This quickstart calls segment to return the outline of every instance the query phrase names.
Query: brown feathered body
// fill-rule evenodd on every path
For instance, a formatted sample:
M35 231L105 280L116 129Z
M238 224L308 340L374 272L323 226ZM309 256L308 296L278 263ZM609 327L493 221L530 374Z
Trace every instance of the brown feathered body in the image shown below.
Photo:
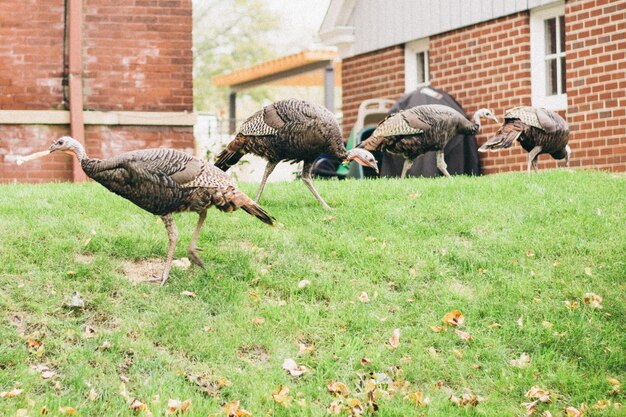
M447 106L434 104L416 106L388 116L379 124L370 137L358 146L370 151L385 151L403 156L410 161L429 151L441 151L452 138L458 134L475 135L481 126L470 121L459 112Z
M80 158L82 168L87 175L113 192L127 199L147 211L156 215L165 215L169 213L184 211L193 211L199 213L213 206L222 211L228 212L241 208L266 223L272 224L274 220L267 212L237 188L230 177L207 162L173 149L149 149L125 153L105 160L91 159L86 157Z
M554 158L559 160L567 157L568 149L569 128L567 122L556 112L544 109L527 106L520 106L507 111L505 115L505 121L494 137L483 144L478 151L482 152L508 148L517 140L526 151L530 152L537 147L541 147L537 154L549 154Z
M289 99L275 102L265 107L248 118L241 126L236 136L218 156L214 165L225 171L235 164L246 154L250 153L265 158L268 162L275 164L282 161L311 163L322 153L341 160L347 157L347 151L343 143L340 127L333 113L320 105L297 99Z

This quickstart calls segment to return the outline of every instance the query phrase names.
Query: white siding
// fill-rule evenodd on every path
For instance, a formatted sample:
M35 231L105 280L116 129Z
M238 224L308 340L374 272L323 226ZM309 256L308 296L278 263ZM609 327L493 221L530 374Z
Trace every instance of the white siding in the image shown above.
M351 21L355 29L355 41L352 52L356 55L430 36L544 5L557 2L559 0L357 0Z

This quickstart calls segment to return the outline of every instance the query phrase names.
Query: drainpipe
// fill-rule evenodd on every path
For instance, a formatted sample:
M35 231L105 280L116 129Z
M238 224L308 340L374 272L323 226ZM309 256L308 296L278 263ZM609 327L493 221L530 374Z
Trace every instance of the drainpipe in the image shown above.
M82 0L69 0L69 21L68 44L69 68L68 72L69 84L70 129L72 137L84 145L85 140L84 135L83 103L82 80ZM86 176L76 158L73 158L73 182L81 182L86 180Z

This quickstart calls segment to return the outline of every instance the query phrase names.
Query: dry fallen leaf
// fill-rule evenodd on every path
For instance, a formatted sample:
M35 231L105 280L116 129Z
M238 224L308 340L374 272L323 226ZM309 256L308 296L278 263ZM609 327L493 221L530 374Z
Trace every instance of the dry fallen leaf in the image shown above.
M524 352L520 355L519 359L513 359L509 361L510 365L515 367L522 368L526 367L531 362L530 357L526 352Z
M0 398L11 398L19 396L23 391L22 389L18 389L16 388L10 391L1 392L0 394Z
M545 411L542 413L542 417L553 417L550 411Z
M408 197L412 199L415 199L420 197L421 195L421 193L417 192L418 193L409 194Z
M551 328L553 327L553 323L546 321L542 321L542 325L547 328Z
M90 401L95 401L97 400L99 396L95 389L91 387L86 397Z
M309 371L309 370L310 369L303 365L298 366L296 362L292 359L288 358L283 361L282 368L284 369L292 376L298 377Z
M453 349L453 352L454 356L458 359L462 359L463 355L462 352L456 349Z
M579 303L576 301L571 301L567 300L569 301L564 301L565 304L568 309L571 310L575 309L579 307Z
M361 362L362 367L363 366L365 366L371 363L372 362L369 358L365 357L362 357L360 362Z
M327 409L327 413L336 415L340 414L343 409L342 405L338 402L340 401L334 400Z
M290 406L292 399L289 395L290 390L289 387L281 385L279 385L277 390L272 393L272 399L278 404L286 408Z
M239 408L240 401L234 401L227 403L222 406L222 414L228 417L252 417L252 414L243 408Z
M395 349L399 347L400 339L400 329L396 328L395 330L394 328L392 335L389 339L389 344L391 348Z
M608 402L605 400L599 400L597 403L592 406L593 409L602 410L606 409L608 406Z
M27 344L30 350L31 349L36 350L40 348L43 344L42 342L36 339L32 338L28 338L27 340Z
M518 327L521 328L523 327L523 316L520 316L516 323L517 323Z
M177 414L181 414L186 412L189 408L191 404L191 400L182 401L173 399L169 399L167 404L167 408L166 415Z
M422 406L422 405L426 406L430 403L430 399L428 397L424 396L422 392L421 391L417 391L413 393L410 393L404 397L406 399L410 401L415 404L416 407Z
M108 341L104 341L101 345L96 348L96 350L98 350L102 351L110 349L112 346L111 342L107 340Z
M604 299L600 296L594 293L585 293L584 300L585 304L589 305L591 308L602 309L603 307L601 304L603 300Z
M449 398L450 401L458 406L463 406L467 405L474 406L484 401L484 398L476 395L470 392L466 392L460 397L456 397L455 395L451 395Z
M534 401L526 403L522 403L522 407L523 405L526 409L526 416L532 416L530 415L534 414L536 405L541 401L537 400L534 400Z
M344 383L340 382L336 382L331 380L332 381L328 381L327 385L327 389L330 393L338 396L342 396L346 398L349 396L350 392L348 388Z
M431 329L435 332L439 333L440 332L445 332L447 330L446 326L442 326L436 325L435 326L431 326Z
M256 302L260 302L261 301L261 297L259 296L257 292L253 291L249 291L248 294L252 301Z
M65 304L65 306L70 308L81 309L85 307L85 302L81 297L78 291L75 291L69 299Z
M455 328L455 332L459 338L460 338L464 341L467 342L473 339L473 335L472 337L469 333L456 329Z
M370 300L368 294L364 291L359 294L358 299L361 302L366 303L370 302Z
M582 412L574 407L570 406L567 406L564 410L567 416L570 417L580 417L584 414Z
M494 329L500 328L502 327L500 323L495 322L488 325L489 328Z
M65 415L72 416L77 415L77 410L72 407L60 407L59 410L60 413Z
M262 317L255 317L254 319L253 317L252 323L255 325L260 325L264 323L265 321L266 320Z
M92 338L94 335L95 337L96 332L95 328L92 327L88 325L84 327L86 328L85 329L83 334L83 338Z
M534 386L529 389L529 391L524 395L528 398L532 399L537 398L541 402L550 402L550 392L541 388L537 386Z
M182 295L192 298L196 297L196 293L194 292L185 290L180 293Z
M619 385L621 384L619 380L615 378L609 377L608 379L607 377L607 382L611 385L616 386L614 385Z
M584 273L589 276L592 276L592 269L590 267L586 267L585 269L584 267Z
M311 285L311 281L306 279L302 279L304 280L299 281L297 286L298 286L299 289L302 289L310 285Z
M147 405L139 400L138 399L134 399L134 400L130 405L128 409L133 410L137 413L138 412L147 411L148 409Z
M442 319L444 323L455 327L463 324L465 319L462 313L458 310L454 310L444 315L443 319Z

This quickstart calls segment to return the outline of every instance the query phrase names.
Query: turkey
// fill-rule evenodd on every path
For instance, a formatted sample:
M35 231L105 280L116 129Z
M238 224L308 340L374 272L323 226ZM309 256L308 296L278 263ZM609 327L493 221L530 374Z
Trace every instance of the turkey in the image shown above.
M569 128L567 122L555 112L549 110L527 106L521 106L508 110L505 114L505 121L494 137L486 142L479 148L480 152L494 151L500 149L509 148L515 140L519 141L522 147L528 152L528 173L530 174L531 163L536 173L538 173L537 160L540 154L547 153L557 160L565 159L565 165L569 166L571 150L568 144Z
M298 99L289 99L275 102L265 107L248 118L241 126L236 136L217 157L215 166L225 171L238 162L245 154L250 153L260 156L268 161L255 200L259 202L267 179L280 161L296 162L303 161L302 180L322 206L326 209L331 209L318 193L312 183L311 174L314 161L322 152L345 163L353 160L364 166L370 167L378 171L377 162L371 153L362 149L347 151L343 143L340 127L333 114L322 106Z
M129 152L105 160L89 159L81 143L70 137L62 137L49 147L49 152L61 151L77 157L85 174L113 192L129 200L143 209L162 218L168 233L169 243L167 258L160 280L162 286L168 278L176 245L178 240L178 232L172 213L184 211L193 211L199 214L199 220L190 242L188 252L193 262L202 267L205 266L197 254L196 242L206 217L207 209L212 205L222 211L230 212L240 208L269 225L274 225L275 219L245 194L237 189L234 183L228 175L206 162L173 149L151 149Z
M357 146L370 151L379 150L402 155L405 160L400 178L405 178L407 172L417 157L429 151L437 151L437 167L445 176L449 176L443 150L448 141L458 134L476 135L480 129L480 121L482 117L498 121L489 109L480 109L474 114L473 123L468 120L459 112L447 106L436 104L416 106L388 116L380 123L369 138Z

